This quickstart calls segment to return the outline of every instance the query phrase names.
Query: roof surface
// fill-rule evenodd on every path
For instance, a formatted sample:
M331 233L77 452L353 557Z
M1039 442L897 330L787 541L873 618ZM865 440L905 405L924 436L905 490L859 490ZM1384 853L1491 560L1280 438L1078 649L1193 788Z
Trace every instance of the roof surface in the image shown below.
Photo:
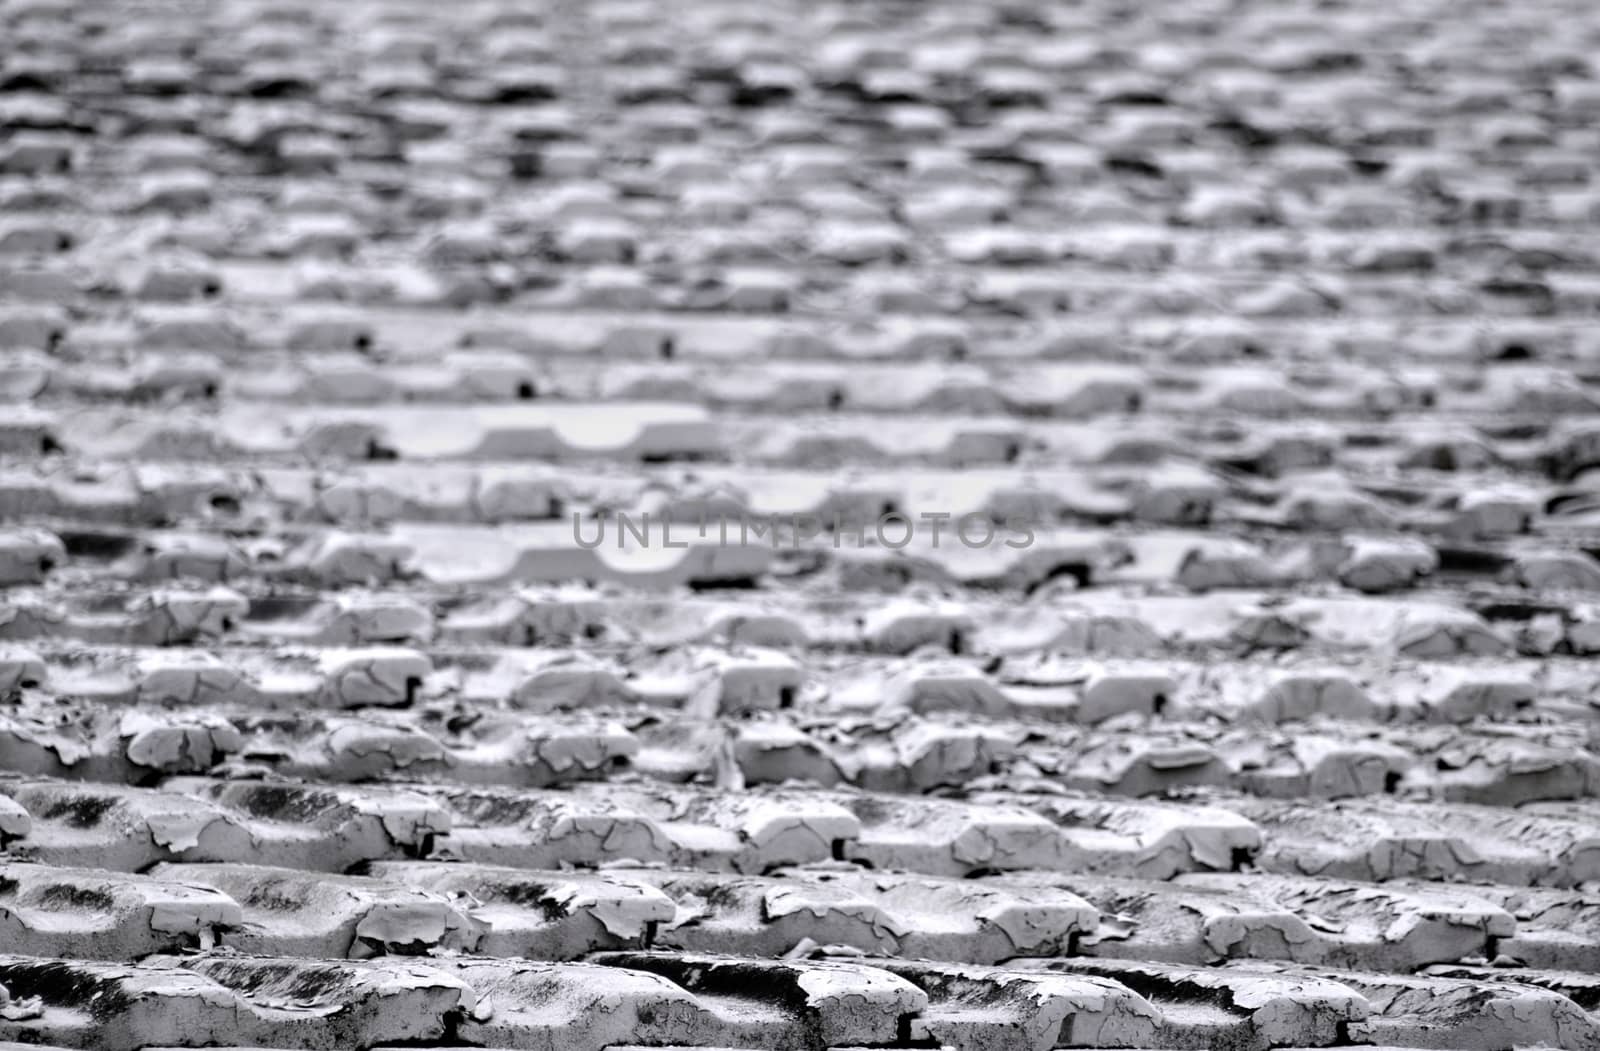
M1576 0L900 2L257 0L0 0L0 1048L713 1048L1600 1048L1600 194L1600 7Z

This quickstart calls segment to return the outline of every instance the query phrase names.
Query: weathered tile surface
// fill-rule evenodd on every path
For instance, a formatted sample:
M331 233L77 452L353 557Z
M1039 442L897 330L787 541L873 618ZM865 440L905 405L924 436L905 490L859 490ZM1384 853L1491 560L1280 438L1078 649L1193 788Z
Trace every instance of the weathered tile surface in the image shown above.
M760 1048L1019 1048L1600 1047L1600 671L1600 312L1596 9L1577 0L1016 5L697 0L354 2L0 0L0 953L0 1048Z

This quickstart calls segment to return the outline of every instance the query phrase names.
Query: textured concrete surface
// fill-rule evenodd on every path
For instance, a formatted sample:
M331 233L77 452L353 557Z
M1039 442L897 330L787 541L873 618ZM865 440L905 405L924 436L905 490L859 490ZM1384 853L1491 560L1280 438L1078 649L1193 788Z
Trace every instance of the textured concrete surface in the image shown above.
M253 0L0 0L0 1048L807 1049L1600 1048L1600 278L1599 13L1579 0L916 2Z

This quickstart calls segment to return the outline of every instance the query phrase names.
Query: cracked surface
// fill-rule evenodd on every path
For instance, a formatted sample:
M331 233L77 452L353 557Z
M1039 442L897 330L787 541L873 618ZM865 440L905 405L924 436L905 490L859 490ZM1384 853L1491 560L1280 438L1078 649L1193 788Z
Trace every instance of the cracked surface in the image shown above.
M1192 0L1183 4L629 0L288 0L0 0L0 1047L146 1048L915 1049L1436 1047L1464 1051L1600 1047L1600 501L1597 11L1579 0ZM740 528L740 516L796 517L793 539Z

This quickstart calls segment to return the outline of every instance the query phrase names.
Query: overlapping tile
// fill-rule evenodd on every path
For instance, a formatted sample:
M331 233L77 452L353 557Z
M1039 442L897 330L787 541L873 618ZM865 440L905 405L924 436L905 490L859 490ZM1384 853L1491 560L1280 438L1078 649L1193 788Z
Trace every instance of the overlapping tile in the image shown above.
M169 3L114 15L79 0L22 0L0 15L0 596L1 923L15 935L0 974L0 1039L75 1047L213 1046L798 1047L1593 1046L1595 837L1596 390L1588 10L1571 0L1534 5L1072 7L659 4L290 7ZM724 541L695 526L761 516L1027 516L1029 546L846 542L827 524L799 545ZM584 550L573 535L650 514L636 541Z

